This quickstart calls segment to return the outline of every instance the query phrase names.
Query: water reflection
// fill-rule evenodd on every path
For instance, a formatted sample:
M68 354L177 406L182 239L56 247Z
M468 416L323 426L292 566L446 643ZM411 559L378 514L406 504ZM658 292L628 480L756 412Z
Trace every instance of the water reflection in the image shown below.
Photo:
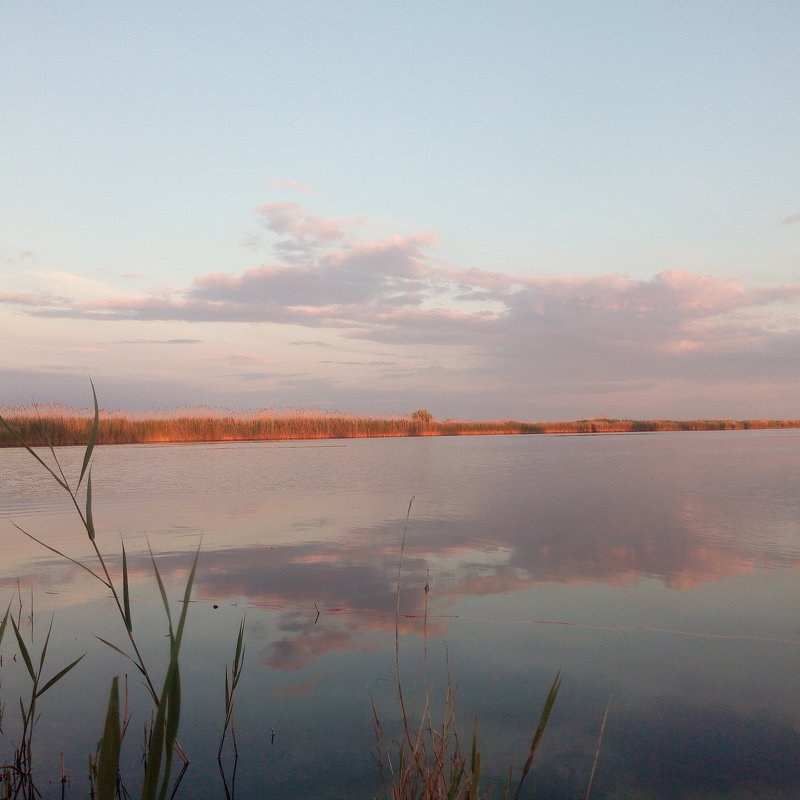
M247 608L252 688L246 704L260 721L241 723L261 743L266 719L280 719L282 753L304 776L274 775L277 796L317 796L322 785L334 796L370 796L368 687L391 707L391 672L399 550L408 498L416 496L404 540L399 627L413 674L418 674L418 643L424 625L430 643L446 638L460 680L464 720L477 712L485 734L487 763L501 771L529 736L532 718L558 665L567 675L538 776L541 797L574 796L590 770L600 716L610 693L615 701L593 797L715 797L756 788L776 797L797 795L800 778L791 755L800 743L796 705L800 635L794 611L800 592L796 527L800 507L791 476L798 474L800 452L794 432L742 432L613 437L360 441L334 447L249 445L97 449L95 514L107 548L116 553L118 531L127 542L135 608L153 595L148 539L170 586L183 582L200 534L203 542L191 622L203 645L194 654L199 665L229 648L226 636L240 612ZM6 521L0 521L4 559L0 567L0 588L35 585L43 607L81 607L103 595L77 567L27 541ZM0 464L14 481L0 481L0 513L79 559L89 550L53 492L17 451L0 452ZM309 754L331 752L330 719L362 744L347 749L352 775L332 774ZM254 775L245 767L238 786L245 797ZM203 729L205 710L194 721Z

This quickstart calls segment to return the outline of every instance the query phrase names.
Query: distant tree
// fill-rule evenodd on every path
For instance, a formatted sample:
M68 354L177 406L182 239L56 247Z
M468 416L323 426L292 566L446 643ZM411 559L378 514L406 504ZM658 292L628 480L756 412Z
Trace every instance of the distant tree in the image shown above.
M410 417L413 422L423 425L428 425L433 421L433 417L432 413L425 409L417 409L411 413Z

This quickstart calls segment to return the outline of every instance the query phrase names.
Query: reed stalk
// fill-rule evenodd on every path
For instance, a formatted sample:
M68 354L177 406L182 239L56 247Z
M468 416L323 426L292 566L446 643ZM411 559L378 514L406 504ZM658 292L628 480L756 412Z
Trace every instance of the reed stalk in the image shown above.
M16 528L28 538L87 572L110 592L127 636L131 653L101 637L96 638L132 662L142 677L154 704L155 713L147 737L148 744L142 800L166 800L171 776L173 753L177 752L183 763L178 783L190 761L177 738L181 707L179 655L199 553L198 549L185 587L181 612L178 622L174 627L165 588L151 549L150 556L169 626L170 657L162 689L157 691L134 634L126 550L122 542L122 587L115 582L97 542L92 503L92 457L100 426L99 407L95 388L92 382L94 415L77 482L70 482L60 462L51 437L45 436L52 463L44 460L16 428L0 414L0 428L17 440L67 494L80 520L100 567L96 570L41 540L15 524ZM17 772L31 788L32 738L37 699L76 665L80 658L63 669L40 688L41 675L52 626L52 619L36 671L9 606L3 620L0 634L4 634L10 618L20 651L32 682L31 698L27 707L20 703L23 722L21 742L15 761L18 766ZM113 680L106 718L107 724L102 737L97 769L97 793L102 800L111 800L113 754L119 750L111 726L118 716L117 681ZM128 721L119 728L120 745ZM82 485L86 486L81 500L79 493ZM118 785L115 774L113 784Z
M401 738L391 745L387 743L383 726L376 705L372 700L373 723L378 764L382 783L384 800L481 800L482 763L478 735L478 718L473 719L471 742L468 755L462 751L456 719L456 691L452 682L449 660L446 649L447 681L440 722L437 726L433 719L428 665L427 626L430 586L429 576L426 580L423 622L423 659L424 681L423 707L415 724L412 719L405 696L400 668L400 646L399 633L401 577L408 525L413 500L412 496L406 515L398 562L395 616L395 685L402 725ZM562 675L559 669L547 695L517 785L513 800L518 800L547 726L561 685ZM510 767L503 795L503 800L510 800L514 770Z

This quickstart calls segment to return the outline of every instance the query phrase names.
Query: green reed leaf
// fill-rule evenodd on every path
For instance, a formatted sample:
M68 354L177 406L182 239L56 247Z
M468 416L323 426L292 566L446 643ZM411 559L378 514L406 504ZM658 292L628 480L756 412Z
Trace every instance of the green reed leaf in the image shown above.
M234 657L232 665L231 680L232 678L231 692L235 691L242 673L244 656L246 648L244 644L245 616L243 616L240 625ZM227 668L226 670L226 681L227 679Z
M545 730L561 684L562 678L561 670L559 669L556 675L542 710L537 728L532 740L528 757L524 766L522 772L515 796L515 800L519 798L522 786L527 775L531 768L535 753L538 747Z
M78 664L85 656L85 653L61 670L53 677L40 689L36 692L35 697L37 698L44 694L46 691L54 685Z
M245 618L243 615L238 633L236 647L233 664L233 668L234 672L240 672L240 666L244 653L244 643Z
M130 634L132 631L132 617L130 605L129 581L126 552L123 540L122 543L123 582L123 605L125 625Z
M179 727L181 704L181 689L178 659L200 550L199 545L185 588L182 608L177 628L173 631L166 593L151 550L151 558L170 626L170 659L152 731L142 796L142 800L165 800L169 786L173 752ZM161 787L159 792L159 780L161 776ZM162 774L162 760L164 765Z
M97 639L107 646L120 654L130 661L144 675L144 671L141 665L131 656L119 647L99 636L96 636Z
M191 597L191 593L196 574L196 570L200 552L200 545L198 545L188 579L185 588L180 618L176 635L176 644L179 648L182 637Z
M95 532L92 509L92 485L91 470L90 468L87 481L86 502L86 528L90 541L94 541L95 537Z
M156 800L158 788L158 780L161 770L161 764L163 753L164 729L164 709L166 704L162 695L162 701L159 706L155 721L153 722L149 738L149 745L147 749L147 762L141 798L145 800Z
M65 480L60 477L56 473L27 443L15 428L0 414L0 422L11 435L43 466L63 489L69 491L69 487Z
M463 766L452 770L449 788L447 795L447 800L455 800L457 797L464 771Z
M12 523L17 530L30 539L46 549L50 551L81 568L105 585L106 587L111 588L110 583L103 577L84 564L72 558L61 551L49 545L28 532L15 523Z
M52 438L46 429L42 428L42 434L50 451L52 458L68 492L72 496L74 496L72 491L69 487L69 483L56 453ZM42 424L40 419L40 424Z
M118 680L117 675L112 680L104 728L99 751L99 760L97 772L97 800L115 800L119 767L119 759L121 746L120 711Z
M174 643L175 637L173 629L172 619L167 596L165 588L157 566L153 553L148 540L148 546L155 575L161 596L168 622L170 642Z
M32 681L36 684L37 677L27 648L17 626L17 625L12 615L10 618L22 657Z
M480 777L480 754L478 750L478 721L477 716L474 719L471 753L471 771L469 793L469 800L476 800Z
M0 623L0 644L2 644L3 639L7 625L8 620L10 612L10 607L11 603L9 601L9 604L2 620Z
M54 614L52 614L50 624L45 639L40 655L37 677L40 677L42 672L52 630L54 619Z
M88 467L96 441L99 428L99 408L94 383L90 380L93 395L94 407L94 417L91 431L84 455L81 471L77 486L76 491L80 486Z
M181 706L181 689L179 663L177 659L178 655L177 650L174 655L174 667L168 675L170 686L167 698L167 711L165 723L165 763L159 800L166 800L171 773L173 754L179 726Z
M509 800L512 782L513 772L513 766L510 766L507 780L505 784L503 795L503 800Z

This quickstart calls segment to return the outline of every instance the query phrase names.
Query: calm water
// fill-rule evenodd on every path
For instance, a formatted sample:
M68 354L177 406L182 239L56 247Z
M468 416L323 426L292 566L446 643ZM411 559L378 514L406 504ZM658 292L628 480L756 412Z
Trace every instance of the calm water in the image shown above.
M580 437L496 437L97 448L93 475L98 538L117 569L120 537L124 538L131 562L135 630L156 675L167 658L166 629L146 549L148 539L176 602L201 535L202 549L183 657L185 710L181 738L193 761L179 797L223 797L214 757L223 717L224 675L242 614L246 614L247 653L236 713L240 752L235 795L239 798L370 798L380 791L370 702L374 701L389 737L400 731L393 679L398 557L408 505L413 496L401 580L400 650L407 703L422 708L425 584L429 584L427 629L428 665L434 707L440 707L449 669L458 690L458 715L467 747L474 715L478 716L485 774L499 784L509 765L521 766L549 684L560 667L565 680L532 775L538 798L584 797L606 703L611 701L592 798L795 798L800 796L800 506L800 433L747 431ZM94 638L97 633L122 645L120 626L102 586L79 569L23 538L12 521L79 560L89 554L65 498L25 452L0 449L0 601L22 607L23 631L40 645L53 610L55 621L46 677L85 651L85 661L40 701L38 765L42 791L55 797L58 753L64 750L72 798L87 795L86 761L101 731L109 680L130 666ZM17 724L18 694L27 690L11 636L1 646L0 701L5 703L0 759L8 758ZM148 712L134 674L130 674L133 720L127 746L129 784L136 787L141 730ZM69 448L59 453L73 471L80 468L81 451Z

